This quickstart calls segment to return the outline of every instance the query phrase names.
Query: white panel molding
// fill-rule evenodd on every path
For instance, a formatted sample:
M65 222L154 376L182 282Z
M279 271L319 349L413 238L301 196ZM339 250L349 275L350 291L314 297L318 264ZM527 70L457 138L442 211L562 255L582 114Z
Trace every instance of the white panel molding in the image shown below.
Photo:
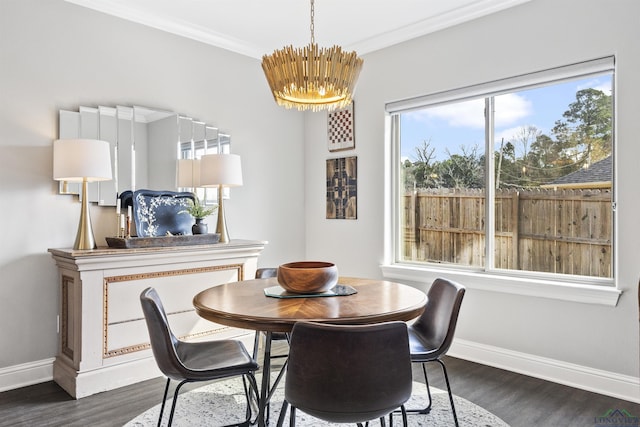
M455 339L448 353L450 356L486 365L577 388L633 402L640 403L640 378L616 373L520 352L460 339Z
M53 380L53 364L55 357L41 360L7 367L0 369L0 392L6 391Z

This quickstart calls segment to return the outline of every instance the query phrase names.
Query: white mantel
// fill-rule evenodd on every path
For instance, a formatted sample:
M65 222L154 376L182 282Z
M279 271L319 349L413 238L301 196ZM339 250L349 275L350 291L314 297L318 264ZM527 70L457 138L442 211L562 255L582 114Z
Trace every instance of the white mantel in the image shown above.
M192 299L197 292L212 286L254 277L258 258L266 243L262 241L234 240L227 244L129 249L100 248L93 250L49 249L59 269L60 297L59 326L59 346L53 372L54 380L72 396L78 398L160 376L149 345L148 334L139 301L139 294L149 286L156 288L162 300L174 333L185 339L221 339L233 337L250 339L252 332L215 324L199 318L193 310Z

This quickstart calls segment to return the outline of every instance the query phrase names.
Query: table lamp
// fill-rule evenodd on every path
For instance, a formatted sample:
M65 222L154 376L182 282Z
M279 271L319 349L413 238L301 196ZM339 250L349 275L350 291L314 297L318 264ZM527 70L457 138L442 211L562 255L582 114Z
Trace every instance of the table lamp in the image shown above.
M82 182L81 207L81 213L74 249L93 249L98 248L92 230L88 199L88 182L111 180L112 174L109 143L104 141L89 139L61 139L54 141L53 149L53 179L59 181Z
M242 176L241 161L240 156L232 154L209 154L201 157L200 162L200 187L218 187L218 213L216 233L220 233L220 243L229 243L229 238L226 223L223 202L223 187L230 187L239 186L243 185Z

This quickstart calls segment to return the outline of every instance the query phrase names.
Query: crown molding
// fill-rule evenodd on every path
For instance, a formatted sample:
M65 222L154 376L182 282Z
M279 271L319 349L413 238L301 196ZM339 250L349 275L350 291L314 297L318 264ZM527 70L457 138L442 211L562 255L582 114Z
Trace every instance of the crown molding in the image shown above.
M64 0L69 3L88 8L163 31L191 39L247 56L260 59L268 50L254 44L216 32L210 29L187 22L156 14L111 0ZM482 0L407 26L354 43L345 45L346 50L355 50L360 54L368 53L456 25L531 1L532 0Z
M488 15L531 1L532 0L484 0L467 5L456 9L406 26L393 31L387 32L353 44L346 46L346 50L354 50L361 54L371 52L413 39Z

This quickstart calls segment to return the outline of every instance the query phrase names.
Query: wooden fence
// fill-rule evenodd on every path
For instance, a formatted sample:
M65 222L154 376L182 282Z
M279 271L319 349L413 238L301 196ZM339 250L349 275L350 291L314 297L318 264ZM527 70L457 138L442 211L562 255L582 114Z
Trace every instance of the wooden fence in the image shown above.
M612 277L612 199L610 190L563 190L542 189L538 190L496 190L494 268L606 277ZM485 190L428 189L407 193L404 197L404 260L432 262L453 263L462 265L485 266Z

